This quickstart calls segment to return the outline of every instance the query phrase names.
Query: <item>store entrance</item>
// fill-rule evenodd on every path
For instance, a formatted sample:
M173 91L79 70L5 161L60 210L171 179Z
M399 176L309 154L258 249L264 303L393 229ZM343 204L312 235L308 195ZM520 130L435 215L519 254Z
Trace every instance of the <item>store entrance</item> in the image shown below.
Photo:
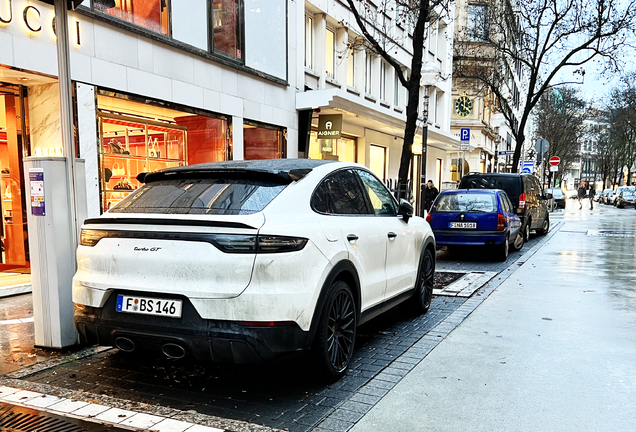
M18 274L30 274L25 195L23 179L23 163L24 149L28 147L28 128L26 114L25 93L23 87L0 83L0 212L2 219L0 226L0 272Z

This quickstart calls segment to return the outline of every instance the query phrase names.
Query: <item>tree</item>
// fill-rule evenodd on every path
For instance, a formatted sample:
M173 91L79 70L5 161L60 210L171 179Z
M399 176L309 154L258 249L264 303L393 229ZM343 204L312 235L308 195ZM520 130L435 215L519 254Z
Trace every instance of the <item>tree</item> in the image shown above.
M547 158L558 155L561 160L558 178L562 179L563 173L580 157L580 139L584 132L583 114L586 103L579 95L579 91L572 87L564 87L545 93L541 98L534 113L537 127L535 138L545 138L549 140L550 146ZM549 185L552 175L551 171L547 180Z
M553 87L574 82L555 82L566 68L581 68L574 71L584 75L584 71L581 66L591 61L598 61L606 71L620 71L622 50L629 47L629 37L633 35L636 24L636 0L570 0L566 1L540 0L516 2L514 7L507 1L487 0L487 9L483 18L485 29L465 29L460 43L456 43L454 57L455 79L464 79L478 83L494 93L516 141L512 170L516 171L526 136L526 129L533 110L547 91Z
M610 113L610 118L612 125L611 142L613 145L613 151L617 158L615 164L617 169L616 172L620 169L622 179L623 171L627 170L627 185L631 185L631 179L632 169L636 161L636 88L634 85L633 80L636 75L632 73L623 77L620 84L611 91L608 106Z
M401 84L409 92L405 111L406 119L402 151L398 175L398 193L400 198L405 197L412 152L419 114L420 95L425 37L431 22L448 15L449 5L453 0L347 0L358 27L364 38L364 46L383 58L394 69ZM397 11L399 18L399 22L412 29L412 55L409 76L404 72L401 65L391 53L398 42L391 37L391 28L387 26L387 16L395 16ZM426 154L423 153L423 163L426 163Z

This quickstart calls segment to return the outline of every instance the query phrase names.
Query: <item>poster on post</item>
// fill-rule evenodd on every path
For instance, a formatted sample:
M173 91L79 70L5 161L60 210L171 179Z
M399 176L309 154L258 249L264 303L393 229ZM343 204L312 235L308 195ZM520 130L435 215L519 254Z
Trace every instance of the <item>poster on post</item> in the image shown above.
M30 168L29 173L31 205L32 214L36 216L45 216L45 207L44 184L44 173L42 168Z

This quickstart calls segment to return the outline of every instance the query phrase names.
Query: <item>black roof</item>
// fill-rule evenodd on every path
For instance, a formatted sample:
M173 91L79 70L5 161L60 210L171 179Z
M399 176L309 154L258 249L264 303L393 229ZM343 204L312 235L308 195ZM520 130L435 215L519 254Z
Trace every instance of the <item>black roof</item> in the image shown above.
M142 173L137 176L138 181L146 183L170 178L218 176L220 173L224 176L242 176L248 175L264 179L275 179L288 183L298 180L308 174L314 168L329 163L338 162L330 160L296 159L267 159L269 160L229 161L205 163L164 169L159 171L148 173Z

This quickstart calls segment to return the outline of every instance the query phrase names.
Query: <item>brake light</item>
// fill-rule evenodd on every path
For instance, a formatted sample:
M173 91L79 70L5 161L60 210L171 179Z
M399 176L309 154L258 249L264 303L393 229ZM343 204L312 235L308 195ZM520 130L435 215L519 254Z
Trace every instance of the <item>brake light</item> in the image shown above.
M431 219L431 214L432 213L428 212L426 217L425 219L430 225Z
M504 230L506 226L506 221L505 217L501 214L498 214L497 219L497 230Z
M307 242L306 238L300 238L281 236L265 236L243 235L213 235L211 238L212 243L223 252L230 253L278 253L298 251L304 248Z
M92 247L96 245L102 238L110 236L107 231L94 230L90 229L81 229L80 235L80 239L79 244L83 246L88 246Z
M521 193L519 196L519 199L518 210L522 210L525 209L526 197L525 193Z

